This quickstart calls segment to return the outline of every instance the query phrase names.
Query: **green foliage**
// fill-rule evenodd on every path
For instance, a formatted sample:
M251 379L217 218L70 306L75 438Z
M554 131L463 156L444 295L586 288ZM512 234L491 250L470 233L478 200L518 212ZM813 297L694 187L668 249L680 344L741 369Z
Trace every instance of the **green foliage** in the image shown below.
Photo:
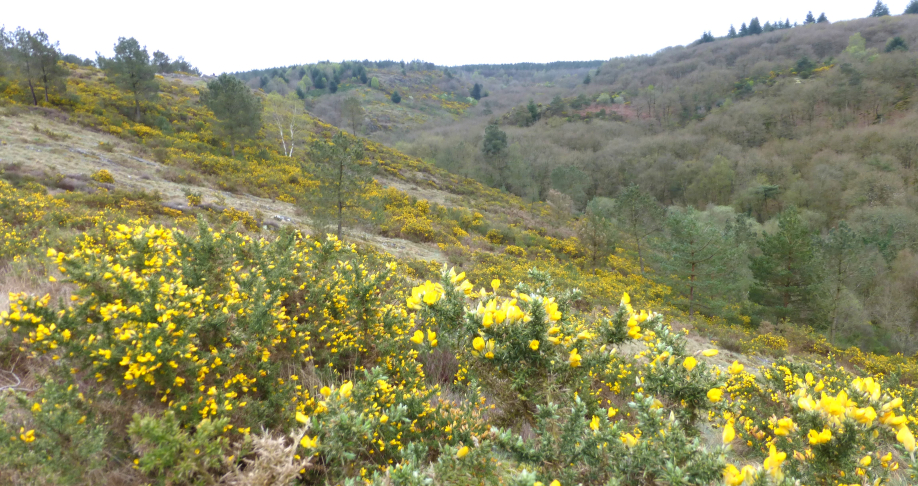
M638 258L641 273L644 274L644 254L647 238L661 229L665 210L650 194L642 190L639 186L632 184L624 189L615 199L615 217L619 222L623 232L634 245Z
M758 244L761 255L752 258L752 271L755 282L750 292L750 300L762 306L768 314L781 321L814 323L817 319L812 313L816 288L819 281L816 247L812 232L801 218L799 210L792 207L781 213L778 222L778 232L764 235Z
M331 225L337 226L336 234L340 237L344 224L359 215L357 211L365 197L365 193L372 181L370 174L370 166L364 159L365 155L363 142L338 132L328 140L317 140L310 147L310 155L311 163L305 168L318 178L319 184L309 193L307 211L312 219L313 227L320 231Z
M475 83L471 89L470 90L470 97L471 97L476 100L476 101L481 99L482 95L482 87L479 83Z
M890 12L888 6L880 1L882 0L878 0L869 17L876 17L889 16Z
M159 86L154 77L156 69L150 62L150 57L145 47L141 47L137 40L133 38L126 38L120 37L114 47L115 55L112 59L105 59L100 56L99 63L120 88L131 93L133 97L134 111L134 121L140 121L141 111L140 103L151 98L159 92Z
M328 89L330 93L336 93L338 89L338 82L334 80L332 80L328 82Z
M579 223L577 235L584 248L585 255L591 267L595 268L602 265L609 255L613 253L617 245L618 230L614 227L612 202L601 198L596 198L590 202Z
M744 294L737 270L746 267L746 249L736 241L734 237L716 224L702 219L702 215L693 208L681 209L673 208L665 222L665 237L658 241L659 256L656 265L662 281L670 285L686 304L690 319L699 307L708 314L725 315L724 309L731 305L742 301Z
M918 14L918 0L911 0L903 13L906 14Z
M34 34L20 27L11 36L13 57L21 79L27 84L31 94L33 103L38 105L38 98L34 90L41 85L43 89L45 102L50 103L49 94L52 88L64 91L63 79L68 75L68 70L57 62L62 58L57 43L51 43L46 33L40 30Z
M809 11L804 21L804 24L812 24L816 23L816 18L813 16L812 11Z
M235 150L237 142L249 139L255 136L261 127L262 106L260 101L243 82L236 78L224 73L214 80L209 82L207 91L202 94L202 100L214 113L218 121L218 129L221 134L228 139L232 155L235 156Z
M347 97L342 104L342 114L347 123L351 125L352 130L352 134L356 136L356 131L358 127L363 121L365 115L365 111L356 97Z
M370 81L370 84L371 88L376 89L380 89L380 82L378 78L374 77L372 77Z
M829 23L829 21L827 17L824 12L820 14L820 15L816 21L816 23Z
M399 95L398 90L394 91L390 98L393 103L398 104L399 104L401 100L401 96Z
M888 53L893 52L900 51L904 52L909 50L907 44L903 38L899 36L897 36L890 39L887 43L885 47L884 51Z
M228 417L214 420L206 418L197 423L192 431L185 429L173 413L167 411L164 415L143 415L135 414L128 430L132 438L133 445L139 456L138 466L141 471L157 479L156 484L162 485L181 484L200 486L212 484L213 477L228 469L227 457L231 455L229 440L222 434L229 421Z
M588 72L582 82L582 84L587 85L589 85L591 82L591 77Z

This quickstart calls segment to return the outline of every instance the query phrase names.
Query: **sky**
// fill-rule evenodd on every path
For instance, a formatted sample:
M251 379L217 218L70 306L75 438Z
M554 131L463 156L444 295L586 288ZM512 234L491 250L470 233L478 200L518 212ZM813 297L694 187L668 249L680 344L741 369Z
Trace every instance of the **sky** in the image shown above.
M296 2L178 1L131 2L107 0L42 0L40 13L32 2L3 1L0 21L8 30L20 26L33 31L41 29L60 44L61 51L95 59L95 51L110 57L118 37L134 37L151 52L161 50L173 58L181 55L205 74L275 67L329 60L421 60L443 65L609 59L615 57L653 53L665 47L688 44L710 30L714 36L724 36L732 23L737 28L757 15L761 22L788 19L802 24L808 10L817 16L823 11L832 22L869 16L876 0L772 0L757 2L730 0L684 1L544 1L464 0L457 2L418 0L362 1L308 0ZM886 2L894 16L902 13L910 0L890 0Z

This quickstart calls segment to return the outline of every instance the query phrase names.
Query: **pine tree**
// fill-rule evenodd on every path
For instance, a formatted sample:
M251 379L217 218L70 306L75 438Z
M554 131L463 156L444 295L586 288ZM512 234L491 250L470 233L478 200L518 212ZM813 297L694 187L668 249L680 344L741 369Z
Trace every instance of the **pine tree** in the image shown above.
M583 246L591 268L596 268L602 266L602 264L614 250L616 246L617 231L611 217L612 208L605 204L606 198L595 198L588 205L579 223L577 230L578 238Z
M162 73L168 73L172 72L172 66L170 57L162 51L154 51L152 58L152 64L156 67L157 72Z
M729 38L736 38L738 35L733 25L731 23L727 36Z
M876 17L889 16L890 12L888 6L880 1L882 0L878 0L873 10L870 15L870 17Z
M693 316L696 309L701 307L710 312L719 310L741 299L735 269L745 265L745 248L734 241L731 235L711 222L703 220L699 212L691 207L673 211L664 223L665 236L658 241L658 264L659 274L686 303L689 319Z
M33 103L37 105L38 101L35 91L35 86L42 86L44 93L45 102L50 103L49 93L53 85L65 89L63 82L68 73L66 68L58 64L61 56L57 43L51 43L47 35L41 29L34 34L19 27L13 35L14 43L13 51L20 71L20 75L29 86L33 99Z
M817 23L816 22L816 18L813 16L812 11L809 11L804 21L804 25Z
M742 37L749 35L749 31L745 22L741 24L741 27L739 31L739 36Z
M502 187L506 184L507 174L507 153L508 141L506 133L499 128L496 121L492 121L486 126L482 149L482 154L495 174L495 186Z
M820 14L820 15L816 21L816 23L829 23L829 21L824 12Z
M819 279L816 264L816 252L812 233L800 217L799 211L792 207L780 214L778 223L779 227L777 233L764 235L758 244L761 255L753 258L751 267L754 279L754 283L749 295L750 300L762 306L766 312L774 316L781 321L804 321L810 318L809 314Z
M390 98L393 103L398 104L400 103L401 99L402 99L397 90L395 91L394 91Z
M338 84L333 78L332 80L328 82L328 89L330 93L336 93L336 92L338 88Z
M531 125L538 121L541 115L538 106L533 100L530 100L527 106L527 111L528 109L530 119L528 124Z
M261 127L261 119L262 109L260 101L242 81L225 73L207 84L207 90L201 96L203 101L213 112L217 120L217 131L223 136L228 138L232 156L235 156L235 146L238 141L254 137Z
M900 36L896 36L888 41L885 47L885 52L888 53L896 51L908 51L908 47L904 39Z
M365 157L364 145L358 139L350 137L339 131L329 140L319 139L310 146L311 164L305 168L318 179L319 184L310 192L309 203L305 208L312 221L314 229L323 231L330 226L337 226L336 234L340 239L344 224L354 217L352 210L360 207L361 202L367 189L373 180L369 173L371 166L361 163Z
M918 0L911 0L911 1L906 8L904 12L904 14L918 14Z
M145 47L142 48L136 39L132 38L126 39L122 37L114 47L115 55L112 59L104 61L104 69L113 77L116 84L123 89L132 93L134 103L135 121L140 122L140 100L151 98L160 90L158 84L155 80L155 67L151 65L149 55Z
M476 101L481 99L481 94L482 86L476 82L470 90L470 97L471 97L476 100Z
M822 260L826 269L824 281L827 296L830 342L835 344L835 336L839 322L839 309L848 281L864 269L861 259L864 247L862 240L859 234L848 226L846 222L842 221L825 236L821 242L822 254Z
M591 78L588 72L582 83L585 85L589 85L591 82Z
M748 35L755 35L762 34L763 30L759 21L759 19L755 16L750 22L748 29Z
M644 251L646 247L646 241L649 236L659 231L664 217L665 209L649 193L642 191L639 186L632 184L623 190L615 200L615 217L623 231L634 244L637 251L641 274L644 275Z

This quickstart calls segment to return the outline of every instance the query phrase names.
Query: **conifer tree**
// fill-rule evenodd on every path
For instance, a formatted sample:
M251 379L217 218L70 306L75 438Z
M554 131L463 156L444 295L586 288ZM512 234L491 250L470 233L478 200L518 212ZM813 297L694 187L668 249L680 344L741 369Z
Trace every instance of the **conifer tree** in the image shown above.
M829 23L829 21L824 12L820 14L820 15L816 21L818 23Z
M864 247L862 237L843 220L836 228L831 229L821 242L822 256L823 263L826 269L824 281L827 296L830 342L834 344L839 322L839 310L849 280L859 273L865 270L861 259Z
M527 111L528 109L530 119L529 124L531 125L538 121L541 115L538 107L534 101L530 100L527 106Z
M910 2L903 13L906 14L918 14L918 0L911 0Z
M602 265L603 261L615 250L617 233L611 216L613 209L607 202L607 198L594 198L588 205L578 225L578 238L583 246L591 268L596 268Z
M470 90L470 97L471 97L476 100L480 100L481 98L481 92L482 88L480 84L477 83L476 82Z
M396 89L391 96L391 101L396 104L399 104L401 100L401 96Z
M729 38L736 38L738 35L736 30L732 24L731 23L727 36Z
M304 168L318 179L319 185L313 189L306 208L315 230L324 231L327 226L336 226L336 234L340 239L345 222L353 217L352 210L358 208L367 189L372 182L369 165L361 163L365 157L364 145L358 139L350 137L338 131L330 140L319 139L310 146L311 164Z
M740 299L736 269L746 265L744 246L736 244L732 236L711 222L703 220L700 213L693 208L674 209L664 223L665 237L659 239L658 268L659 274L686 303L690 319L697 308L702 307L709 311L716 311Z
M878 0L873 10L870 15L870 17L876 17L889 16L890 12L888 6L880 1L882 0Z
M778 222L779 230L773 234L765 234L758 243L761 255L753 258L751 267L754 279L754 283L749 295L750 300L762 306L769 314L774 316L780 321L800 321L808 318L819 279L816 264L816 252L812 233L801 218L798 209L791 207L780 214Z
M37 87L43 87L45 102L50 104L49 93L51 87L60 84L67 74L67 69L57 64L61 57L57 43L51 43L46 34L40 30L34 34L20 27L12 34L14 58L19 69L20 77L28 85L35 105L39 104L35 89Z
M589 85L591 82L591 78L588 72L583 81L584 86L585 85Z
M804 25L817 23L816 22L816 18L813 16L812 11L809 11L804 21Z
M748 35L755 35L762 34L763 30L758 18L754 17L750 22L748 29Z
M747 28L746 22L742 23L739 32L739 36L742 37L749 35L748 26Z
M649 236L659 231L664 218L665 209L650 194L642 190L639 186L632 184L623 190L615 200L615 218L619 222L623 232L635 246L638 256L641 274L644 275L644 252L647 246L646 241Z
M214 113L218 121L217 127L220 134L229 139L232 156L235 156L235 146L238 141L254 137L260 128L262 109L260 101L242 81L225 73L207 84L207 91L202 94L203 101Z
M482 154L495 174L496 183L497 187L503 187L507 181L507 154L508 141L506 133L500 129L496 121L492 121L486 126L482 148Z
M150 57L145 47L141 47L137 40L133 38L126 39L122 37L114 47L115 55L112 59L104 59L104 69L113 77L116 84L122 89L130 92L133 96L135 117L135 121L140 121L140 101L154 96L159 90L158 84L155 80L155 73L156 69L150 62Z

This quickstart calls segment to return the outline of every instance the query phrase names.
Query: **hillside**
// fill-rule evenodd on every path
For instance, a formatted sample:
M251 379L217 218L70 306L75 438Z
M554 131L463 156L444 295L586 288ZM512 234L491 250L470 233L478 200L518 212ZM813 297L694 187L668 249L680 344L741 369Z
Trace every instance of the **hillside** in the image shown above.
M770 291L759 272L782 238L790 235L819 250L807 270L829 261L815 230L831 227L816 205L792 212L785 190L771 191L756 215L731 198L745 190L738 167L784 139L768 139L759 146L727 146L721 129L695 133L724 112L736 115L779 88L780 80L712 108L703 119L667 120L657 111L640 112L615 64L471 66L444 71L424 63L331 64L214 77L167 73L154 76L155 65L99 56L100 67L67 63L53 47L38 42L55 67L54 77L32 79L15 53L29 37L21 29L0 44L0 438L0 484L320 485L327 484L675 485L912 484L918 477L913 431L918 425L918 359L886 349L851 346L851 327L838 339L821 326L837 303L823 288L806 312L754 298ZM641 175L623 169L653 163L648 155L621 166L615 143L654 144L672 136L674 148L709 143L730 149L734 191L696 213L662 204L696 204L672 193L658 194ZM834 283L856 299L864 284L887 301L908 294L910 185L877 207L901 214L884 247L864 236L876 266ZM833 127L850 148L864 137L885 150L888 125L903 131L914 113L898 101L883 113L883 124ZM564 185L579 169L602 181L586 200ZM365 123L355 129L334 103L358 96ZM527 189L537 149L553 184ZM610 92L616 119L603 120L592 95ZM910 337L879 321L876 327L908 348ZM489 94L476 104L461 94L479 82ZM654 148L682 171L695 173L696 166ZM119 48L146 54L135 39L119 39ZM901 175L882 159L865 170ZM827 125L801 125L801 137L827 131ZM865 258L842 244L843 262ZM620 175L621 185L607 185L606 170ZM697 180L719 185L716 169ZM865 32L883 19L851 26ZM832 76L832 67L800 81ZM529 109L528 96L548 99ZM644 73L644 59L628 68ZM557 158L562 146L573 159Z

